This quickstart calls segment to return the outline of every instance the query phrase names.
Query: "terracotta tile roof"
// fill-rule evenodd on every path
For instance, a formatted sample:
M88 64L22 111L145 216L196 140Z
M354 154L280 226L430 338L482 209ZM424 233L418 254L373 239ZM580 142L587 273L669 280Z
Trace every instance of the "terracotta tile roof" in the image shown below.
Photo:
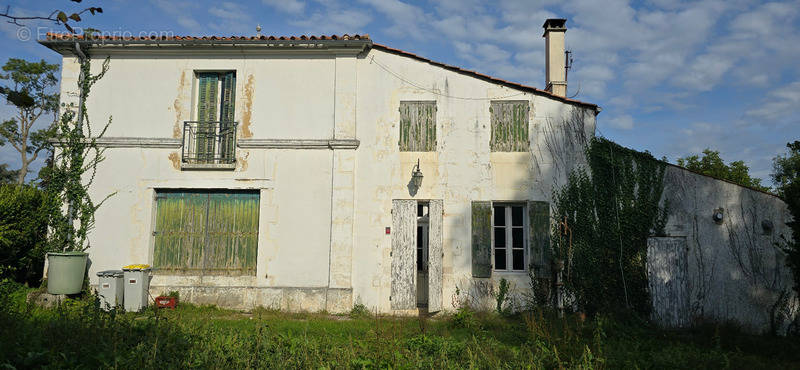
M436 66L459 73L467 75L487 81L512 88L545 96L568 103L584 106L593 109L599 113L600 109L597 105L559 96L548 91L539 89L534 87L508 81L495 77L483 74L475 71L463 69L459 67L435 61L415 54L376 43L373 43L373 48L414 59Z
M39 41L52 48L52 43L59 44L63 42L79 41L88 42L96 41L101 43L107 41L125 43L129 42L146 44L162 42L178 44L182 41L208 42L219 41L233 44L237 41L246 41L250 43L260 41L289 41L294 42L301 41L361 41L374 48L398 55L410 58L462 74L519 90L544 96L567 103L586 107L594 109L597 114L601 110L597 105L559 96L548 91L498 78L436 61L408 52L372 42L368 34L318 35L282 36L207 36L200 37L192 36L144 36L140 37L134 36L128 37L109 35L101 35L90 37L82 35L59 33L47 33L45 39Z
M204 36L200 37L190 36L167 36L163 35L159 36L154 35L150 36L132 36L128 37L109 35L101 35L89 37L82 34L54 33L47 32L45 40L51 41L64 40L105 40L146 41L171 41L194 40L214 40L237 41L246 40L253 41L260 40L271 41L275 40L280 41L300 41L309 40L313 41L326 40L371 40L368 34L359 35L359 34L350 35L346 34L340 35L321 35L280 36L267 35L257 36Z

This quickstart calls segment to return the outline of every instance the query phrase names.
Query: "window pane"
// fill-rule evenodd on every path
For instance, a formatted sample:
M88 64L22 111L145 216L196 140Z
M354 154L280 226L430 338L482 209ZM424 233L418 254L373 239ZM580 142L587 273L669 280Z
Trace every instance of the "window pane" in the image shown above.
M513 228L512 231L512 247L515 248L524 248L524 235L523 228Z
M495 249L495 269L501 270L505 270L506 268L506 249L502 249L498 248L499 249Z
M505 207L499 206L495 206L494 209L494 225L497 226L505 226Z
M512 207L512 225L515 226L524 226L523 223L523 207L521 206L516 206Z
M512 251L512 256L513 270L524 270L524 250L522 249L515 249L513 250Z
M423 236L422 227L417 227L417 245L416 243L417 251L417 256L416 260L417 268L418 271L422 271L423 259Z
M500 227L502 228L494 228L494 236L495 244L494 244L496 248L505 248L506 246L506 233L505 228Z
M423 205L418 203L417 208L417 215L418 217L422 217L423 215Z

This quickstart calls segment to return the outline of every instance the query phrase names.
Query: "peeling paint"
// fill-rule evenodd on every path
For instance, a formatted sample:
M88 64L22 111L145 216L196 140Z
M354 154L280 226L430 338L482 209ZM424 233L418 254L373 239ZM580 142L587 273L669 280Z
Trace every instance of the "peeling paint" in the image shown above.
M182 138L181 119L183 115L183 111L182 108L186 95L184 94L186 85L186 71L184 70L181 74L178 87L178 94L176 98L173 103L173 108L175 115L175 123L173 129L173 138Z
M168 157L169 159L172 163L173 168L177 170L180 170L181 166L181 162L179 153L177 152L171 152Z
M248 167L248 159L250 155L250 152L246 151L240 151L240 156L238 157L236 162L237 166L237 171L243 172L247 171Z
M254 92L254 77L251 73L248 77L244 90L244 103L242 112L241 131L241 138L251 138L253 134L250 129L251 123L253 94Z

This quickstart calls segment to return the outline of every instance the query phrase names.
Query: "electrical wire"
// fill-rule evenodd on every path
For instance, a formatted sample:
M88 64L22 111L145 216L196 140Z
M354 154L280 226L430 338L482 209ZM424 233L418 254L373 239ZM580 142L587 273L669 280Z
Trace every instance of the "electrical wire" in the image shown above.
M374 56L371 56L370 61L371 65L373 63L403 82L430 93L441 96L454 99L467 100L479 101L498 100L523 95L527 93L523 92L510 95L497 97L488 98L466 97L462 97L443 94L439 92L432 89L427 88L413 82L388 68L388 67L379 62L375 60Z

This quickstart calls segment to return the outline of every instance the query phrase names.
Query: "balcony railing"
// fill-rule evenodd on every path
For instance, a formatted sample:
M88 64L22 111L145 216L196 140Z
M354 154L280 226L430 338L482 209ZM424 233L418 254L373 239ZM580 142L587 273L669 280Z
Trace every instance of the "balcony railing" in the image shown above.
M225 168L234 166L236 159L235 155L236 145L236 129L239 122L213 121L184 121L182 159L184 167L218 167Z

